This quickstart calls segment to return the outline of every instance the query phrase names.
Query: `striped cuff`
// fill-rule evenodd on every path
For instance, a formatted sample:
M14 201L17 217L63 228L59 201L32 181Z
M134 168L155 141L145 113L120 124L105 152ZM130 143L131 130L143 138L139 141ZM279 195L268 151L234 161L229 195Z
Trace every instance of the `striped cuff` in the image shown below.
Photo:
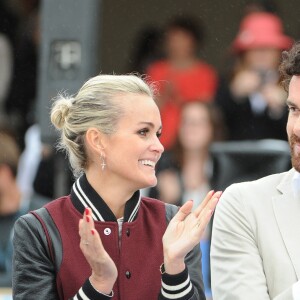
M165 273L162 276L162 284L161 293L163 297L163 299L170 299L185 300L189 299L193 296L194 292L194 288L192 284L189 276L187 266L184 271L178 274L174 275L172 275Z
M90 282L89 278L80 289L77 294L72 298L75 300L87 300L91 299L100 300L108 300L112 298L113 296L113 291L108 295L100 292L95 289Z

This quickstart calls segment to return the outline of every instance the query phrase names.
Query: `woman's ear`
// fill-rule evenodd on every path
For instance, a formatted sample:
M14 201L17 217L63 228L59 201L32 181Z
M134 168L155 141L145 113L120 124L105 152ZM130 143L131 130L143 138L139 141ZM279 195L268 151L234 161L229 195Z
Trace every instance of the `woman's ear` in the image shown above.
M103 140L105 139L104 134L100 132L97 128L89 128L86 133L86 142L89 149L93 152L97 152L95 153L99 154L103 151L104 147Z

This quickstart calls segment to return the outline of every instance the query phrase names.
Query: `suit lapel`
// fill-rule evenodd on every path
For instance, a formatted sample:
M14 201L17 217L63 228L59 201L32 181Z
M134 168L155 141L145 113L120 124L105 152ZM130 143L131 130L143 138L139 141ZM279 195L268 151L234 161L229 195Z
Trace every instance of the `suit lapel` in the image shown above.
M298 279L300 278L300 200L299 195L294 195L292 187L292 183L293 177L295 173L293 169L286 174L286 175L282 181L277 188L282 194L272 198L274 212L278 225L280 231L290 257L295 269L296 274Z

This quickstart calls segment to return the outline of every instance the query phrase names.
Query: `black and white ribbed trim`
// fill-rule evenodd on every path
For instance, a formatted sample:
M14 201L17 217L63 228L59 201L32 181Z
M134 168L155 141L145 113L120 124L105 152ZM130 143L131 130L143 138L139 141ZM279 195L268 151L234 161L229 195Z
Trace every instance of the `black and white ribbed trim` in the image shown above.
M91 200L90 200L82 189L81 185L80 184L80 179L77 179L73 185L73 187L72 189L83 206L84 208L88 207L91 208L92 212L92 216L94 220L103 221L104 221L104 219L96 208Z
M113 297L113 293L112 291L109 295L101 293L94 288L88 279L80 289L76 295L71 299L76 300L89 300L93 299L98 300L108 300L112 298Z
M116 218L110 209L101 197L93 188L89 183L87 179L85 174L78 178L75 182L72 187L71 194L71 199L73 204L77 210L83 214L86 207L91 208L92 212L92 216L95 221L117 221ZM131 198L127 201L125 205L124 218L124 222L132 222L136 219L140 204L141 200L141 196L139 191L136 191Z
M188 273L188 269L186 267L185 269L182 273L174 275L172 275L165 273L162 276L162 286L161 293L164 298L165 299L169 299L184 300L189 299L193 296L194 292L194 288L192 284Z

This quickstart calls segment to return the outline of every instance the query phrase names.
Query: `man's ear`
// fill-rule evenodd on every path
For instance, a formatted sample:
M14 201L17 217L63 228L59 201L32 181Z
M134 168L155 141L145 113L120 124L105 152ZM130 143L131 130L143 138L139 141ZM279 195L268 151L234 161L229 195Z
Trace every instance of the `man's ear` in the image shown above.
M86 141L87 145L92 151L98 153L96 154L100 154L103 150L105 146L105 141L104 143L105 137L106 136L97 129L98 128L89 128L86 133Z

